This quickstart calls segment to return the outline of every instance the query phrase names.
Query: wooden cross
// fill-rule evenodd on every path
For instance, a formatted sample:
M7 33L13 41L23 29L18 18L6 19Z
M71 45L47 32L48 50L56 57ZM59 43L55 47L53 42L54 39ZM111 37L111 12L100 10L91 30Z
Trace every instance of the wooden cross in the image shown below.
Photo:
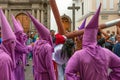
M73 30L75 30L75 10L79 11L78 10L81 8L79 6L75 6L74 2L71 7L68 7L69 10L72 10L72 14L73 24Z

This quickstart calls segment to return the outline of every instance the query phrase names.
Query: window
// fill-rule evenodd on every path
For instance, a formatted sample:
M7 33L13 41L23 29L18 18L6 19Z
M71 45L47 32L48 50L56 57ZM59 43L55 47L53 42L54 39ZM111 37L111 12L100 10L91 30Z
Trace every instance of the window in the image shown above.
M100 0L96 0L96 8L98 8L100 3Z
M103 0L103 9L106 9L107 8L106 4L106 0Z
M110 0L110 9L113 9L114 7L114 0Z

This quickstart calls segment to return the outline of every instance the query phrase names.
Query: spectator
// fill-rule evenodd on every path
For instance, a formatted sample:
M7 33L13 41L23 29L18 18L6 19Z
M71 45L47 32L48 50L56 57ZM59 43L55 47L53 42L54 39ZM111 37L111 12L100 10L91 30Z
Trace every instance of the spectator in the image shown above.
M35 31L33 38L33 42L35 42L36 41L38 37L38 33Z
M54 44L55 42L55 30L50 30L50 31L52 38Z
M117 37L116 40L117 38L117 42L114 46L114 50L113 51L116 55L120 57L120 34L119 34L115 37Z
M97 35L98 45L102 46L103 47L104 47L105 41L109 39L110 36L100 29ZM102 33L103 35L105 37L102 37Z
M109 30L107 30L106 33L110 36L111 35Z

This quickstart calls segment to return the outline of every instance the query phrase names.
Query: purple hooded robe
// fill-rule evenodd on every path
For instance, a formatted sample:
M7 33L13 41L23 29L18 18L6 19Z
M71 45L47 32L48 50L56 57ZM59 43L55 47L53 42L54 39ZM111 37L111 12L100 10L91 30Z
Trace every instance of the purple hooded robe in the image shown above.
M50 31L44 26L36 20L33 16L28 13L28 15L29 15L39 34L40 38L40 39L35 42L33 49L33 57L34 73L34 80L56 80L54 69L53 63L52 60L53 47L52 38L50 34Z
M1 8L0 10L1 24L2 38L2 44L0 46L0 80L15 80L14 75L14 69L16 66L15 62L15 58L14 51L16 43L16 38L7 20Z
M82 50L76 51L69 61L67 65L65 73L66 73L66 80L120 80L120 58L118 57L113 53L107 49L101 47L97 45L97 40L96 38L98 30L98 22L100 9L101 5L100 6L98 10L89 23L85 29L83 37L83 47L82 45L83 49ZM113 70L109 73L108 74L108 70L109 68Z
M15 55L16 67L14 71L15 75L15 79L18 80L25 80L24 65L24 64L23 61L24 63L23 58L23 54L25 54L29 53L29 48L25 45L26 39L27 41L27 36L24 32L22 27L19 22L18 23L13 15L12 14L12 19L14 27L14 32L16 36L17 41L16 42L15 51Z

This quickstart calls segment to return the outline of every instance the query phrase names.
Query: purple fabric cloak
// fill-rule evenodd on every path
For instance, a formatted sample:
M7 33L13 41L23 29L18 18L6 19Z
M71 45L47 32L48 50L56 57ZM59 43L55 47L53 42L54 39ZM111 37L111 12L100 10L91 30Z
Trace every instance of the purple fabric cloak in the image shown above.
M1 22L1 26L2 40L3 40L0 46L0 80L15 80L14 75L14 69L16 66L15 61L15 57L14 53L15 49L14 51L16 43L16 41L15 43L16 38L7 20L1 8L0 10L0 16Z
M83 49L75 52L73 56L70 59L67 65L65 73L66 73L66 80L119 80L120 78L120 58L118 57L113 53L107 49L101 47L97 45L97 40L98 24L99 15L101 4L98 10L89 23L85 29L83 37ZM109 68L112 69L112 70L109 75L108 70Z
M40 40L36 41L33 49L33 59L34 75L34 80L56 80L54 69L53 63L52 60L53 44L51 34L50 36L50 31L42 24L34 17L28 13L28 15L29 15L39 34L40 38Z
M51 64L53 64L52 59L52 53L53 51L51 46L48 41L42 40L38 40L37 42L36 40L33 50L33 58L34 72L34 80L56 80L55 77L54 66Z
M24 65L23 53L24 54L25 54L29 53L29 49L28 48L25 44L26 40L27 40L27 36L24 32L22 26L21 26L19 22L18 24L18 22L12 14L12 19L14 27L14 32L16 36L17 39L15 49L15 55L16 67L14 71L15 73L15 79L18 80L25 80Z
M0 48L0 80L15 80L13 71L14 69L12 60L8 54L3 50Z
M29 52L29 48L24 45L23 45L17 41L15 49L15 53L16 67L14 71L15 73L15 79L18 80L25 80L24 66L24 65L23 61L24 63L23 58L23 54L28 54Z

